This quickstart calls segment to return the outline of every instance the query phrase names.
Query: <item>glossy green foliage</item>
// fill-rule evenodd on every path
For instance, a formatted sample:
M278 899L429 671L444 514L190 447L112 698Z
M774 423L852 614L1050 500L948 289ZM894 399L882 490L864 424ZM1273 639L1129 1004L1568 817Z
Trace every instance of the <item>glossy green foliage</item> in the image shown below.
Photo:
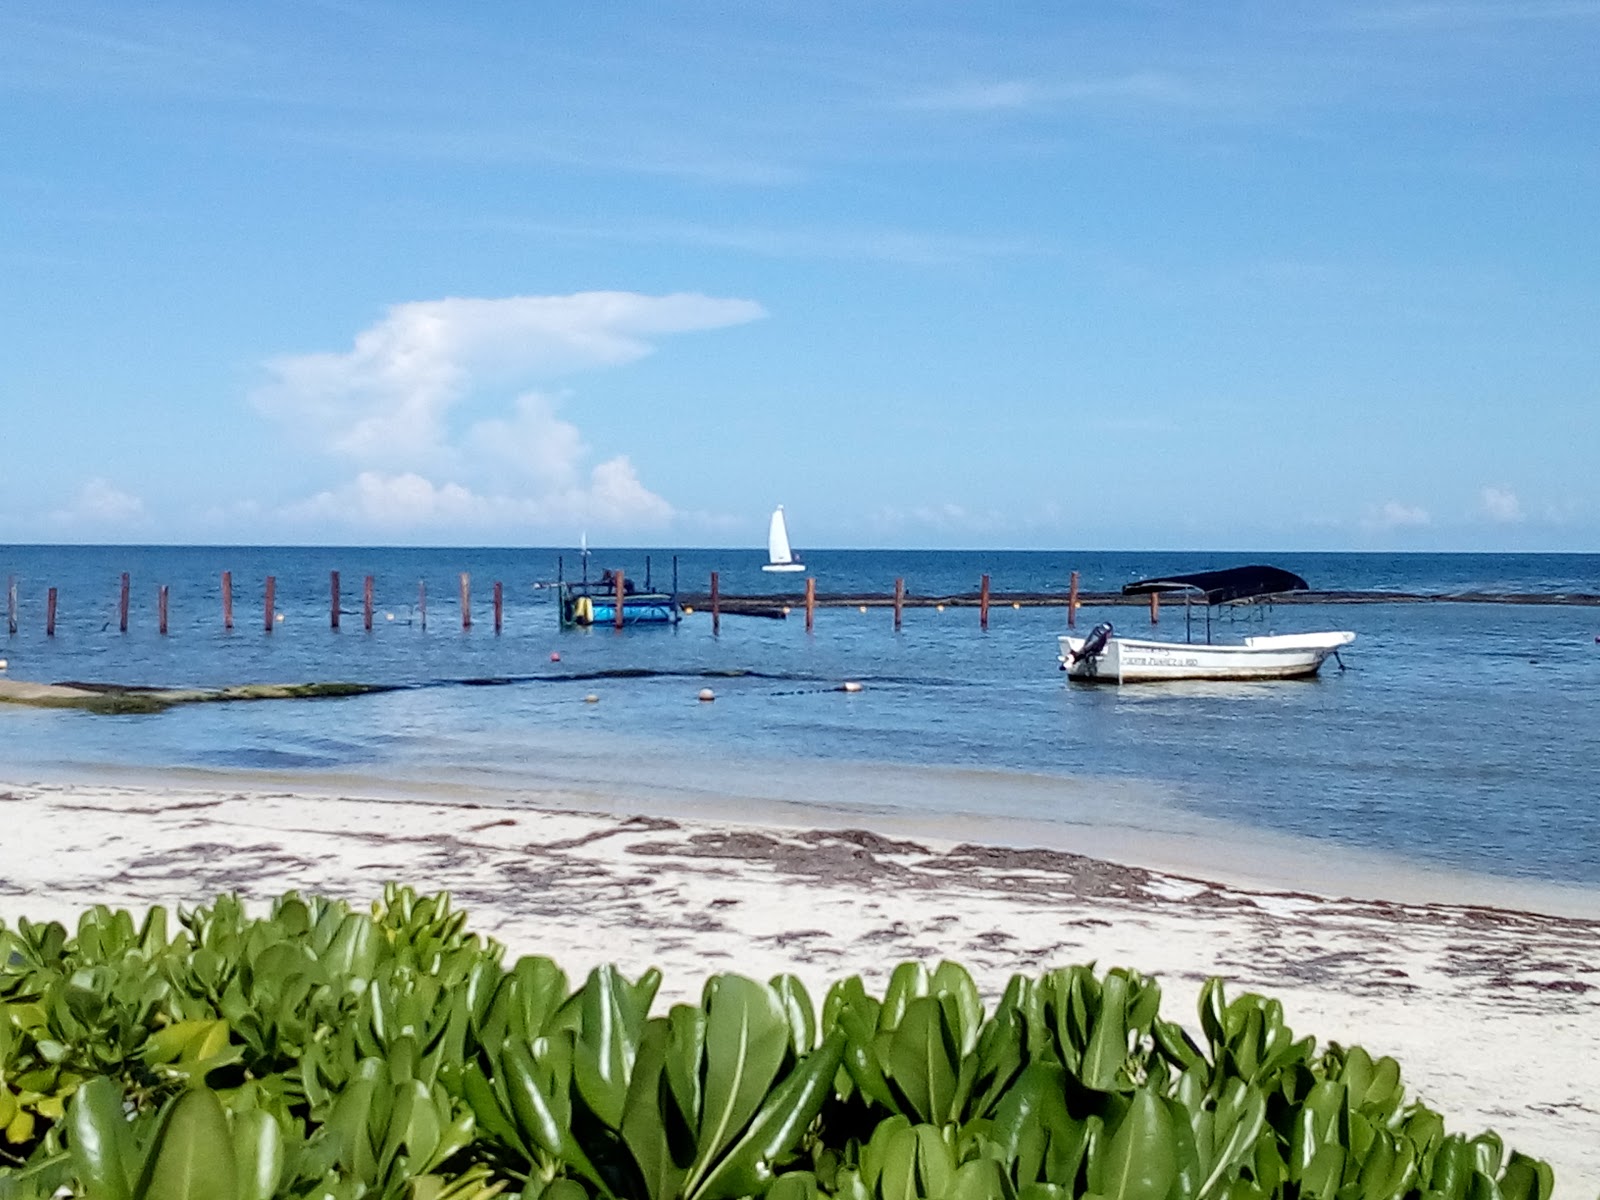
M1202 987L1194 1032L1161 1016L1157 984L1131 971L1074 966L1011 980L991 1012L960 965L901 963L877 996L857 976L834 983L818 1011L799 980L712 976L695 1003L651 1015L662 979L599 967L576 987L550 959L528 956L506 968L500 946L472 935L448 899L392 886L369 913L329 899L287 894L256 918L233 896L176 917L90 909L72 934L58 924L0 926L0 1200L72 1196L108 1200L485 1200L498 1194L536 1200L822 1200L1260 1200L1551 1200L1549 1166L1505 1149L1495 1135L1450 1135L1438 1114L1407 1099L1395 1061L1293 1035L1277 1001L1249 994L1229 1001L1217 979Z

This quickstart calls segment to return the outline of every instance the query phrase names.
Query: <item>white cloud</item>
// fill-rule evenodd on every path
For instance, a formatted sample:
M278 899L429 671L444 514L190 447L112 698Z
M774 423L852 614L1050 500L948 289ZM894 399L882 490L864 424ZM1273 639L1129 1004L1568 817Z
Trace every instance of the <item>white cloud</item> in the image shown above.
M637 361L652 352L663 335L736 325L765 315L756 302L683 294L654 297L631 293L593 292L562 296L527 296L498 299L455 298L397 305L344 351L280 357L267 364L271 380L253 396L258 409L311 437L317 449L360 467L355 479L288 507L285 516L391 529L412 525L489 527L579 521L589 525L659 525L673 517L672 505L645 487L625 454L589 467L591 453L577 427L557 414L558 397L525 388L535 381ZM499 397L505 411L464 424L453 416L468 400L480 411Z
M1425 527L1432 523L1431 514L1424 508L1391 500L1379 507L1370 510L1362 524L1369 529L1384 530Z
M1525 515L1516 492L1506 488L1490 486L1482 489L1480 496L1480 511L1488 520L1502 524L1517 523L1525 520Z
M283 508L281 518L293 522L367 528L388 532L461 528L487 530L560 525L569 527L604 528L609 526L662 527L676 515L670 504L644 487L626 456L597 464L584 482L537 496L478 493L457 482L438 484L415 472L387 473L363 470L353 481Z
M145 512L143 501L138 497L118 489L104 479L96 477L86 482L69 505L50 514L52 522L63 525L125 526L142 520Z

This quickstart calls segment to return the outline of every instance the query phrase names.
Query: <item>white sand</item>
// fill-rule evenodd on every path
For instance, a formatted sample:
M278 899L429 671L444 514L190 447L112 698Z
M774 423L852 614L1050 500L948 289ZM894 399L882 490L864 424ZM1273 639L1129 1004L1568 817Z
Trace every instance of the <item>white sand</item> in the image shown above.
M1192 1025L1200 981L1223 974L1233 993L1257 989L1282 998L1295 1031L1397 1057L1411 1091L1444 1113L1454 1132L1496 1128L1511 1145L1553 1163L1560 1197L1592 1197L1600 1187L1600 921L1466 905L1330 898L1154 872L1055 850L1018 851L844 830L777 829L731 822L628 818L626 799L593 816L557 810L585 804L582 796L529 792L519 807L378 796L357 788L327 795L204 787L131 787L81 783L0 787L0 917L72 920L92 903L193 905L228 890L262 901L294 887L367 902L391 879L453 894L473 915L473 928L506 942L512 954L548 953L576 979L604 960L635 974L653 964L665 972L664 1000L696 996L707 972L797 973L819 998L827 980L858 972L879 990L897 961L950 958L967 965L991 999L1011 974L1082 961L1131 966L1163 982L1166 1014ZM1413 893L1397 878L1393 895Z

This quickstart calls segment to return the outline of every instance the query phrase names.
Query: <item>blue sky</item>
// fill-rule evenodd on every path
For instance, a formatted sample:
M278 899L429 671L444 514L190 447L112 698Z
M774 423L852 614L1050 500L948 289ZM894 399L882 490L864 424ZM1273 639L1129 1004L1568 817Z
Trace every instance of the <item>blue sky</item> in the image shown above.
M1328 3L847 3L108 4L12 0L0 21L0 541L545 544L756 545L781 501L797 546L1595 550L1600 527L1600 0Z

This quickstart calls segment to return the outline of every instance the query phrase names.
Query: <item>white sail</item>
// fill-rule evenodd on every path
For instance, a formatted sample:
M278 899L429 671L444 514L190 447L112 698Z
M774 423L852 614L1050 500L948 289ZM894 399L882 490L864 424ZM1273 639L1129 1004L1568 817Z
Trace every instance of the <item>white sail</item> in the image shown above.
M768 547L769 562L780 565L792 563L793 556L787 533L783 509L781 505L772 514L769 528Z
M783 510L780 504L773 513L769 527L768 550L769 562L762 567L767 571L796 572L805 570L804 564L797 560L793 553L789 542Z

